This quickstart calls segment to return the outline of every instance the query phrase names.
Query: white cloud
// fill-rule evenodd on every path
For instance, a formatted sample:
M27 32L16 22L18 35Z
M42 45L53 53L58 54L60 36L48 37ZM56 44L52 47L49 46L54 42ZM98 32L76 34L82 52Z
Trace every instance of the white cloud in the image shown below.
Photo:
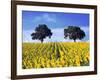
M56 20L54 16L52 15L47 14L49 13L45 13L44 15L43 13L43 18L47 20L49 22L56 22Z
M34 22L44 21L49 22L54 22L55 24L56 20L56 16L52 14L45 13L39 16L37 16L34 18Z
M23 33L23 42L41 42L37 40L32 40L31 34L33 34L31 33L35 31L32 30L24 30Z
M83 26L85 27L82 27L80 28L86 32L89 32L89 27Z
M34 18L33 22L36 22L41 20L41 18L42 17L38 16Z
M56 29L52 29L53 36L52 34L52 36L50 40L49 38L49 42L53 42L51 41L55 42L62 41L64 37L64 35L63 28L58 28Z

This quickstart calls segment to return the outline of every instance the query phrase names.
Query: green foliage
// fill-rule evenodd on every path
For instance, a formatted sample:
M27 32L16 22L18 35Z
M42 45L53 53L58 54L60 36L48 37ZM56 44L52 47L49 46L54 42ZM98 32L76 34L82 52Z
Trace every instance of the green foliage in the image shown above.
M43 24L39 24L37 28L36 26L35 33L34 31L31 35L33 40L36 39L41 40L39 41L43 42L44 38L48 37L51 38L52 34L51 30L46 26L48 25Z
M75 43L76 39L80 39L80 40L84 38L85 36L85 32L84 31L79 28L81 27L75 26L68 26L68 28L66 29L64 29L64 34L65 38L69 37L69 38L74 40Z

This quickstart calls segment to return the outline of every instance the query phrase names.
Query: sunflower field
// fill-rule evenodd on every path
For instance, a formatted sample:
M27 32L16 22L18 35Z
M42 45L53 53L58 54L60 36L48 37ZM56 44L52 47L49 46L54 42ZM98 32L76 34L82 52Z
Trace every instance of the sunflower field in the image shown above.
M47 43L23 43L22 58L22 68L24 69L39 68L48 68L63 67L72 67L85 66L89 66L90 55L89 50L89 43L87 42L49 42Z

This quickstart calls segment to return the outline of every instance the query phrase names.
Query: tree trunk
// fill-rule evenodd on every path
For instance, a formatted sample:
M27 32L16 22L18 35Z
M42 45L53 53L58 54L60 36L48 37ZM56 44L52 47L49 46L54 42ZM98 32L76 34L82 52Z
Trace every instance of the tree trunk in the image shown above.
M51 38L51 36L48 37Z
M76 42L76 39L74 39L74 42Z
M41 39L41 43L43 43L43 39Z

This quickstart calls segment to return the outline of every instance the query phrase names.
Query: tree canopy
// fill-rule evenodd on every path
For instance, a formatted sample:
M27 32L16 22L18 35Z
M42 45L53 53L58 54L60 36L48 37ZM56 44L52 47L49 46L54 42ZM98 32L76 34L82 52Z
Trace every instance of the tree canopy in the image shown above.
M69 39L73 39L75 43L77 39L81 40L82 39L86 36L85 33L80 27L76 26L68 26L68 28L66 29L64 29L64 38L70 37L69 38Z
M47 37L51 38L52 34L51 30L48 28L46 24L39 24L35 29L35 33L34 31L31 35L33 40L35 40L36 39L41 41L42 43L46 37Z

